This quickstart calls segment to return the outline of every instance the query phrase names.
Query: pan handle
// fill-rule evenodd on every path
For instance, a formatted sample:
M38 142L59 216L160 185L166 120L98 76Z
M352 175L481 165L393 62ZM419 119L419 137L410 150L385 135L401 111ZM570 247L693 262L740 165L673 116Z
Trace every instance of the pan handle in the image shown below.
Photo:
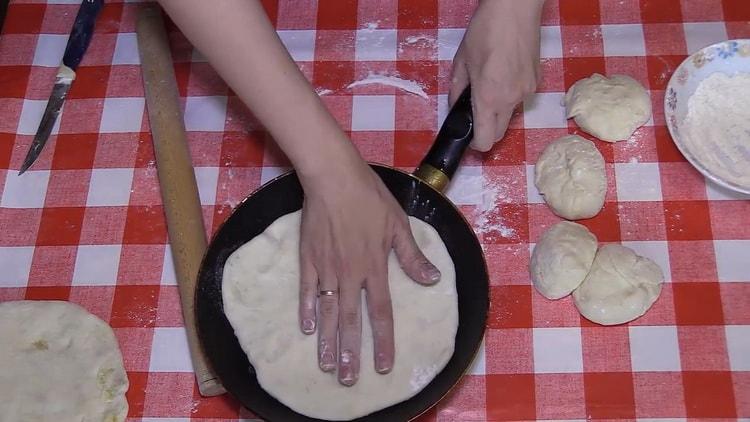
M473 138L473 119L471 99L471 87L467 86L451 109L442 126L433 145L413 174L423 181L439 191L443 191L450 181L457 169L464 153Z

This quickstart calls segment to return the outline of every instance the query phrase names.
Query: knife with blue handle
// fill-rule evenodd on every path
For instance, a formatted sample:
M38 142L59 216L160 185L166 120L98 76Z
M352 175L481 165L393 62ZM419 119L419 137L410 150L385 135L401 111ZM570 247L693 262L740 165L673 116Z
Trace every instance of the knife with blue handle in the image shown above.
M47 141L57 119L66 96L76 76L76 71L90 43L93 34L96 18L103 6L103 0L83 0L79 9L68 40L61 64L57 73L54 86L36 134L24 161L19 171L19 175L24 173L32 165L39 155Z

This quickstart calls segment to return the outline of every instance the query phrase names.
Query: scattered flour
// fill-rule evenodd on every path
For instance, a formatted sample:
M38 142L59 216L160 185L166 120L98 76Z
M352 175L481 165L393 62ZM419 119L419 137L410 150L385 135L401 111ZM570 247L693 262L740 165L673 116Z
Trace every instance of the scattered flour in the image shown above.
M500 205L508 199L508 186L501 181L491 180L485 176L482 176L482 185L481 200L476 208L477 212L477 217L475 221L475 231L480 236L485 235L498 234L504 238L514 238L517 234L515 229L506 225L502 214Z
M234 167L229 167L219 187L218 192L224 192L225 199L218 205L228 206L232 210L236 208L239 204L243 198L239 198L235 196L229 187L237 183L235 179Z
M518 237L517 230L510 226L509 222L513 217L508 209L503 207L504 204L515 202L511 193L524 189L525 178L520 180L512 180L506 177L494 178L485 175L483 171L468 166L459 169L453 181L449 186L446 195L456 204L474 207L472 215L473 229L481 241L483 237L500 237L512 240Z
M420 84L415 81L402 79L396 76L370 72L366 78L351 83L345 88L352 88L358 86L362 86L376 84L391 86L419 96L425 99L429 98Z
M457 48L457 46L453 46L432 36L421 34L413 35L407 37L402 41L398 43L398 51L401 55L405 52L405 47L409 47L410 51L414 51L413 49L421 50L424 52L418 54L422 55L427 51L427 55L434 59L438 58L438 47L443 48Z
M410 45L415 44L421 41L423 41L428 44L433 44L435 43L435 39L436 38L425 35L419 35L415 36L408 36L404 41L405 44L409 44Z
M695 92L688 100L688 112L680 128L682 139L690 153L696 157L710 172L727 181L745 188L750 188L750 73L741 73L731 76L721 73L714 73L701 82Z
M241 201L242 200L232 198L228 198L221 204L227 206L233 210L238 206Z

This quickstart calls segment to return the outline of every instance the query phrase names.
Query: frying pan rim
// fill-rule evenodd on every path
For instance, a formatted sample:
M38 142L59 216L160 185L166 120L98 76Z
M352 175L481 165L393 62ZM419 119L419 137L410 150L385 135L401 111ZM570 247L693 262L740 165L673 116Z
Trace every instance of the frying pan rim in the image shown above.
M252 191L236 205L229 215L214 231L203 255L196 282L196 288L193 296L195 317L197 322L198 297L199 293L198 283L202 279L210 247L214 242L217 236L239 208L246 202L260 191L278 180L285 178L296 172L293 168L267 181L267 182ZM475 240L480 244L480 248L483 270L487 276L489 288L489 272L486 259L477 235L472 226L458 207L442 192L411 173L398 168L378 163L368 162L369 166L397 172L406 176L431 189L441 197L447 205L453 208L456 213L471 231ZM481 337L474 347L469 363L461 370L464 375L476 358L486 335L486 326L489 315L490 297L488 290L486 300L482 303L484 316L481 327L482 331ZM450 394L462 380L463 376L457 378L441 396L419 413L407 420L412 421L427 413ZM211 358L204 344L201 325L196 323L200 348L205 356L207 363L216 377L221 381L221 377L215 369ZM239 401L241 405L246 406L233 393L227 389L227 393ZM413 398L412 397L385 408L400 404ZM363 416L363 417L384 409L384 408ZM257 415L265 419L261 414ZM256 410L248 409L254 412Z
M443 198L447 204L452 207L466 224L468 227L472 227L472 231L477 238L472 225L466 218L463 213L447 195L442 191L435 188L418 177L411 173L395 167L373 162L366 162L370 167L377 167L398 172L407 176L428 187ZM296 173L296 170L290 169L281 174L274 177L255 189L238 203L231 212L229 216L214 231L209 242L212 243L215 237L239 207L260 191L278 180L287 177L291 174ZM207 250L201 261L202 264L207 254ZM486 259L484 260L485 271L487 271Z

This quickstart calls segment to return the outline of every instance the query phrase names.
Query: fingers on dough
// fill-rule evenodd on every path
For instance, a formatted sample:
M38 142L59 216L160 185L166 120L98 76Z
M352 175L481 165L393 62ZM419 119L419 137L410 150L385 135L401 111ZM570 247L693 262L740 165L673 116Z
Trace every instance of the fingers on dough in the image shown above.
M564 98L567 118L573 118L580 128L586 132L604 141L611 142L626 140L641 126L648 122L652 113L650 97L642 85L631 77L624 75L614 75L609 78L596 73L589 77L579 80L569 89Z
M544 232L533 251L530 264L530 270L532 281L536 289L544 296L549 299L558 299L567 296L581 284L591 268L597 249L597 239L585 226L571 222L564 221L556 224Z
M411 279L420 284L425 285L431 285L436 283L441 279L441 274L438 268L428 260L420 249L411 231L409 223L407 221L403 226L397 229L393 241L393 249L403 270Z
M383 272L382 274L377 274L366 281L366 300L368 313L373 335L374 351L374 360L375 370L379 373L387 373L393 368L395 351L392 301L388 286L387 273ZM387 269L387 259L383 259L382 267Z
M339 314L339 345L338 378L341 383L348 386L354 385L357 381L359 375L362 328L362 324L361 293L362 285L357 283L340 283Z
M604 158L592 142L576 135L568 135L555 140L545 148L536 164L535 171L535 185L551 209L556 215L571 220L586 219L594 216L603 208L607 185Z
M320 369L325 372L330 372L336 369L337 340L338 322L339 314L338 295L331 296L325 295L321 295L318 299L319 326L318 335L318 364ZM321 288L324 290L334 290L335 288L328 288L336 285L332 284L327 286L324 280Z
M299 313L301 331L306 334L314 334L316 326L316 305L318 285L318 276L313 264L309 257L302 254L300 260L301 273L300 284Z
M351 337L341 338L342 350L358 351L359 378L354 386L341 385L336 372L322 372L316 354L318 346L317 336L303 334L299 329L300 237L301 212L296 212L278 218L261 234L240 247L229 256L224 267L222 283L223 310L243 350L255 371L255 378L265 391L296 412L313 418L331 420L351 420L403 401L417 394L440 373L452 357L459 323L455 268L450 255L438 232L427 223L410 217L411 232L424 256L438 268L441 275L439 282L429 286L413 282L400 266L395 254L388 255L387 275L393 314L393 331L396 348L391 370L386 374L376 372L377 350L370 315L380 315L388 309L370 309L373 302L383 302L370 296L358 315L359 283L345 283L325 268L317 268L321 290L341 289L338 295L320 295L317 334L327 341L333 371L338 353L336 339L339 311L347 313L342 320L355 326ZM384 274L365 280L368 295L372 293L371 285L384 282ZM354 296L349 294L355 285L357 291Z
M613 325L625 323L641 316L649 309L659 296L664 278L661 268L649 259L638 255L632 250L619 244L608 244L601 247L596 254L590 271L580 286L573 293L574 303L582 315L593 322L604 325Z

